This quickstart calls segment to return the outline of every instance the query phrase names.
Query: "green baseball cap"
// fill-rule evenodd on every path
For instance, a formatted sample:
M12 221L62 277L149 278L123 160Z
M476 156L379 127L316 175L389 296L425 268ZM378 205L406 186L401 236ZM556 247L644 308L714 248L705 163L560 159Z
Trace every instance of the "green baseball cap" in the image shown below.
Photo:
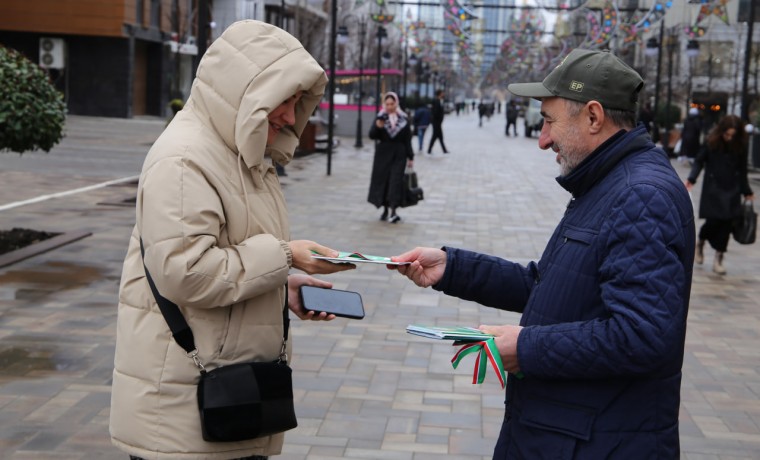
M604 108L636 112L638 108L638 95L643 86L643 81L640 75L616 56L607 51L596 51L581 49L574 49L563 60L542 82L509 84L507 89L514 95L535 98L558 97L585 103L592 100L598 101Z

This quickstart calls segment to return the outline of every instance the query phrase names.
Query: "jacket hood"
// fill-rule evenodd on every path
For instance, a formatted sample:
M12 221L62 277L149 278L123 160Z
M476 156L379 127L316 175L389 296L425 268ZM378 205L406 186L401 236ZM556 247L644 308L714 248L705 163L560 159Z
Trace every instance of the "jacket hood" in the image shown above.
M303 129L323 95L327 79L324 71L297 39L277 27L259 21L245 20L233 24L216 40L209 47L200 62L187 107L218 135L231 150L241 155L248 168L261 164L265 155L269 155L276 162L286 164L291 160ZM268 114L298 91L304 92L295 109L295 124L280 131L274 143L265 148L268 130Z

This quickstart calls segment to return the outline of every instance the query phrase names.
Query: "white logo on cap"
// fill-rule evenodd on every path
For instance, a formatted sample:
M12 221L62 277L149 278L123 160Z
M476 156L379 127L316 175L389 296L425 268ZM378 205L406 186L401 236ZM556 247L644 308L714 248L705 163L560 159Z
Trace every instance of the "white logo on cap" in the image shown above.
M583 91L584 83L573 80L570 83L569 89L576 92L581 92Z

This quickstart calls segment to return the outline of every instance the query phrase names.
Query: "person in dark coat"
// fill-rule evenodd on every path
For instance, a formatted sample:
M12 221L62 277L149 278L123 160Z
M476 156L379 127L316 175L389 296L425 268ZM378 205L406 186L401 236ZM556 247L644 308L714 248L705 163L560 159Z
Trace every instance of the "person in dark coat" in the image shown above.
M423 151L423 142L425 133L431 122L431 109L426 105L422 105L415 110L413 121L415 131L418 138L419 150L420 155Z
M693 107L689 109L687 118L684 121L681 136L681 149L679 153L679 158L686 159L691 162L693 162L700 149L701 142L700 140L702 129L702 121L697 108Z
M733 115L727 115L721 119L708 135L705 146L701 149L685 182L687 189L691 190L702 170L706 171L700 199L699 217L706 220L700 229L696 247L695 262L701 265L704 261L704 246L707 241L716 252L712 271L718 274L725 274L724 257L735 219L741 215L741 195L746 199L753 200L753 192L749 184L747 168L747 134L740 118Z
M507 121L505 133L507 137L509 134L510 126L513 127L513 131L515 136L517 137L516 121L517 121L519 110L515 102L510 100L506 108L506 117Z
M482 126L483 117L486 116L486 106L482 99L478 105L479 127L483 127Z
M632 69L610 52L575 49L540 83L510 84L508 88L514 95L539 99L545 119L538 146L555 154L560 168L559 184L573 195L539 261L524 265L493 256L455 248L416 248L391 259L411 264L392 267L418 285L490 307L522 313L520 325L480 326L479 330L491 334L507 373L505 415L493 459L674 459L679 457L679 415L681 375L694 255L694 215L689 195L663 150L655 146L643 125L636 126L637 99L644 80Z
M639 115L639 121L644 124L645 128L646 128L647 132L651 134L653 128L654 116L653 111L651 107L651 104L647 102L640 110ZM653 139L656 141L659 139Z
M444 154L449 153L444 142L442 128L442 123L445 115L443 106L444 94L444 90L436 90L436 97L433 102L432 107L432 121L433 133L428 148L428 154L431 154L433 146L436 140L439 140Z
M392 92L387 92L384 98L384 108L380 110L374 122L370 127L369 138L377 141L375 151L368 197L368 201L375 206L385 208L379 220L394 223L400 222L401 218L395 211L402 203L404 171L407 166L412 168L414 155L411 141L412 137L411 124L406 113L400 109L398 96Z

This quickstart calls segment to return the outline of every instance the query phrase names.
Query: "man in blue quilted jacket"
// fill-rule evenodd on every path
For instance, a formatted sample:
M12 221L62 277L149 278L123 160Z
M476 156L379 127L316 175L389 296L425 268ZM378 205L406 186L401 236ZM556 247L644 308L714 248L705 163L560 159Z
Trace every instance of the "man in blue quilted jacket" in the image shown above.
M515 95L540 99L544 122L538 146L554 151L561 172L556 181L573 196L540 259L525 266L497 257L449 247L415 249L394 258L412 264L394 267L417 284L491 307L523 313L519 325L481 326L483 331L493 334L508 376L505 416L493 459L671 459L679 457L678 421L681 377L695 240L694 213L686 190L662 149L656 148L642 123L636 126L638 95L644 83L639 75L611 53L575 49L540 83L511 84L508 88Z

